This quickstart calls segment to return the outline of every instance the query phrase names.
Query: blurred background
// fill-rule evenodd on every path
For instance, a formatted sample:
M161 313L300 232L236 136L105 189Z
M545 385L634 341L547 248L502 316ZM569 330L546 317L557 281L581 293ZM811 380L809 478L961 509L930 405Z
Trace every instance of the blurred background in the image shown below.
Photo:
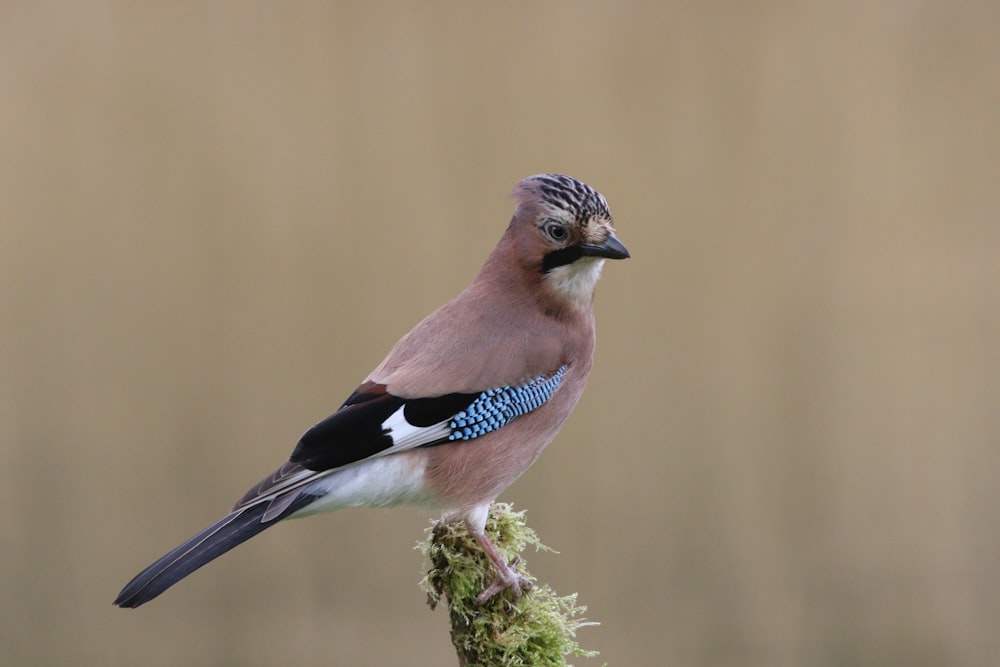
M569 425L541 460L505 494L558 554L527 554L531 571L563 594L576 591L599 627L584 629L579 640L610 665L989 665L1000 655L1000 188L1000 3L887 2L883 3L249 3L7 2L0 11L0 599L0 661L5 665L455 665L445 612L429 612L417 584L425 564L413 547L430 518L413 509L349 511L281 525L217 561L139 611L116 610L110 600L137 571L222 514L247 488L285 459L301 432L336 408L403 332L469 283L510 219L509 190L526 175L553 170L582 178L606 195L633 260L608 265L597 295L598 352L589 388Z

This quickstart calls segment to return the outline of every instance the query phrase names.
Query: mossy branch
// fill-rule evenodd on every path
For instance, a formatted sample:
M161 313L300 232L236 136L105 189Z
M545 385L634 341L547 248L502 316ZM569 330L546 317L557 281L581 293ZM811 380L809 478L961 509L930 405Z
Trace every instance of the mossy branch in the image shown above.
M592 657L598 653L581 649L575 637L579 628L596 624L580 616L587 608L578 605L576 594L559 598L547 585L535 585L516 602L509 590L496 595L481 606L476 605L476 597L494 578L493 566L462 522L440 522L427 529L428 539L418 545L430 560L431 568L420 584L428 594L428 602L433 609L443 597L447 598L453 643L457 651L460 667L566 666L566 656ZM552 551L539 542L537 534L524 523L525 511L515 512L509 504L493 504L486 526L486 532L501 554L510 561L528 546ZM516 566L517 571L536 582L527 571L523 557Z

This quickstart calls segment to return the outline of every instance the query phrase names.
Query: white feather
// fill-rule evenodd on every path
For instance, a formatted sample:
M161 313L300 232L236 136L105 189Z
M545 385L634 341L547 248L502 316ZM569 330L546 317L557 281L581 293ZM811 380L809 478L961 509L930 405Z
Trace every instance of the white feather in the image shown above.
M380 452L380 455L396 452L421 446L448 436L451 432L449 419L427 427L418 427L411 424L405 419L404 406L398 409L382 423L382 427L393 440L393 446L387 450Z
M577 308L587 307L593 300L596 285L600 277L604 262L604 258L592 257L583 257L569 264L557 267L549 271L546 275L551 289L563 299Z
M430 498L424 484L424 461L422 457L392 456L369 459L358 464L331 472L305 487L302 492L314 495L322 496L305 508L290 516L297 518L310 515L315 513L360 506L387 507L402 503L429 504Z

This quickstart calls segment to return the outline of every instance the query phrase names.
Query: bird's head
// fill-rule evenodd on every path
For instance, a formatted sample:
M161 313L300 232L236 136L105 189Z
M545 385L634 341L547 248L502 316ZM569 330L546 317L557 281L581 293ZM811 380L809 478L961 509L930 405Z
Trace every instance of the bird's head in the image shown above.
M558 174L541 174L521 180L513 192L518 204L511 227L517 246L517 254L523 270L538 272L542 277L542 283L555 299L570 307L584 307L590 304L605 259L626 259L631 254L615 235L610 210L604 197L588 185L574 178Z

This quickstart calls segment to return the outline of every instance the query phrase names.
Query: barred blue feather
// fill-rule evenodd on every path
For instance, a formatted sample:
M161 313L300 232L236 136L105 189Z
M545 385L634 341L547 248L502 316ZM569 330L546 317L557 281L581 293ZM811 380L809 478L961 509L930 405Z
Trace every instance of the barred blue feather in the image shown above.
M507 386L482 392L467 408L454 416L449 425L451 430L448 440L470 440L500 428L515 418L538 408L548 400L559 386L567 369L565 365L550 376L539 376L522 385L514 386Z

